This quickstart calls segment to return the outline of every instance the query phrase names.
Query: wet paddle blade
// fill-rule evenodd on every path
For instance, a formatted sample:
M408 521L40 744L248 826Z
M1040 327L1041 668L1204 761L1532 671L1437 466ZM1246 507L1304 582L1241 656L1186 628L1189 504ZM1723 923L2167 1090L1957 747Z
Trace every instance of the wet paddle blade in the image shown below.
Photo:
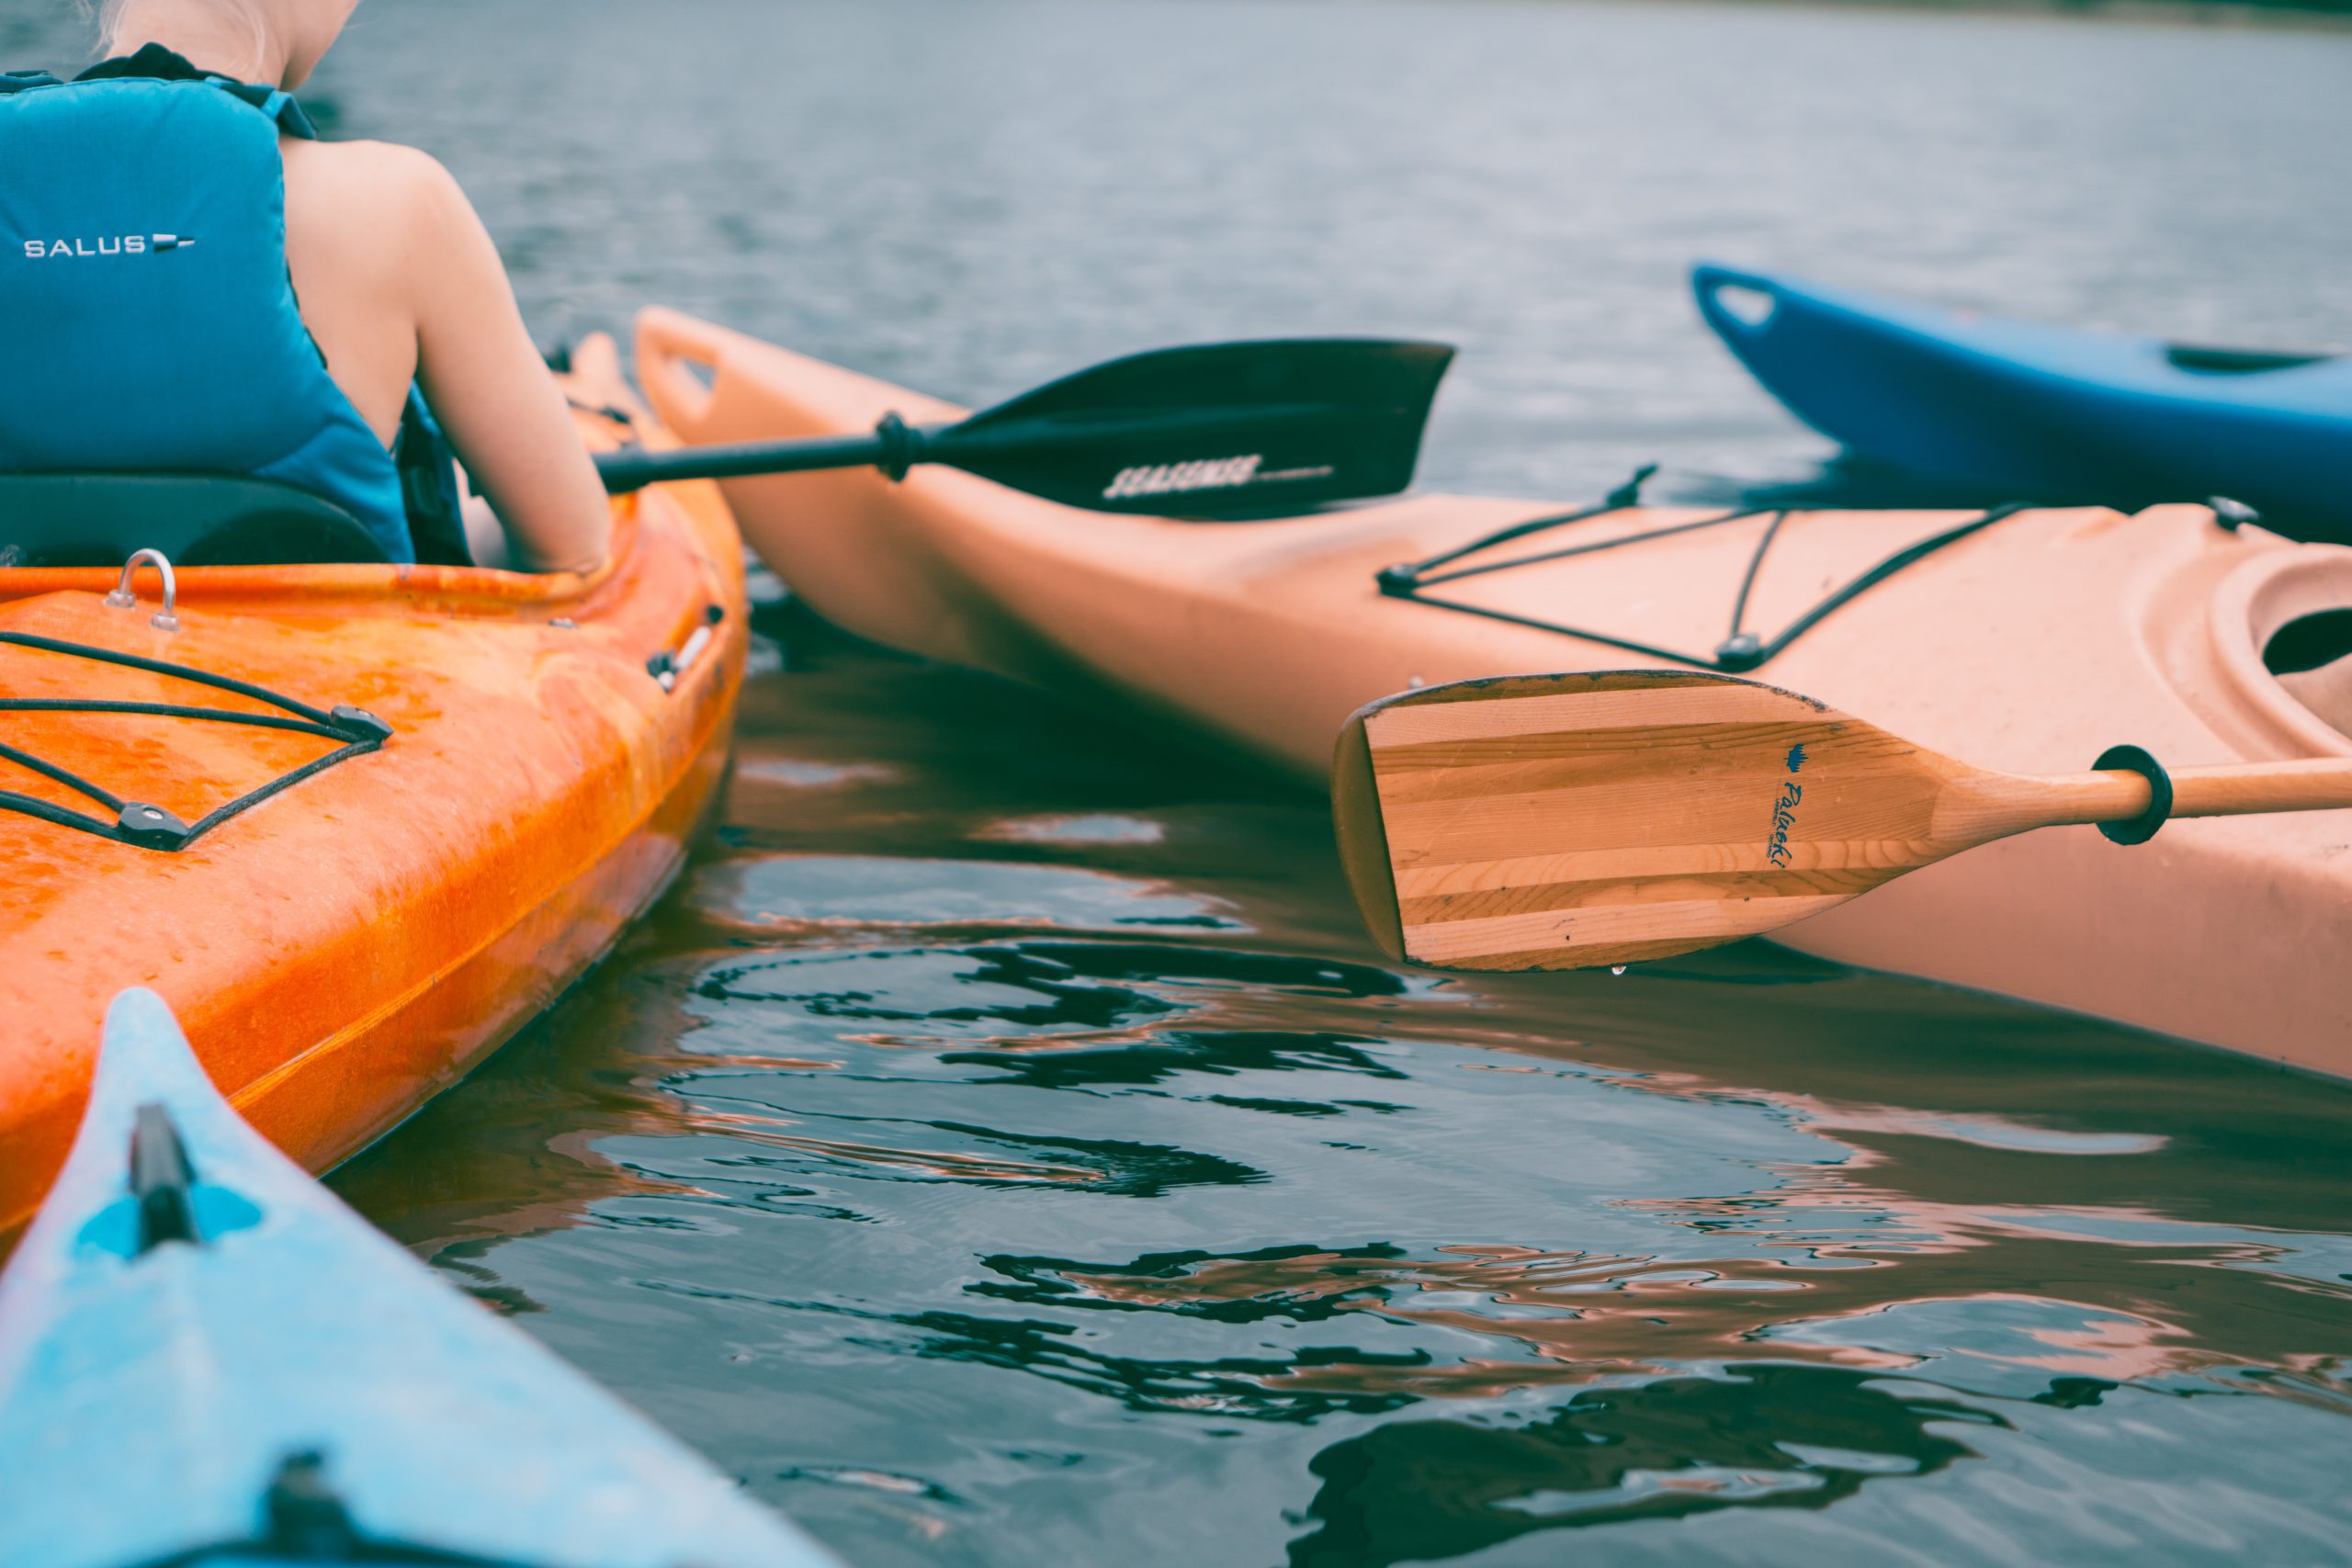
M1408 341L1325 339L1241 343L1182 347L1138 355L1085 370L932 434L924 460L946 463L1051 501L1102 511L1226 518L1296 513L1329 502L1396 493L1410 483L1427 416L1453 351L1443 344Z
M1910 870L2036 823L2030 802L2012 809L2002 792L2031 782L1973 770L1800 696L1748 682L1696 673L1623 673L1505 679L1417 691L1366 708L1351 721L1339 747L1334 786L1343 859L1366 926L1392 955L1439 967L1486 970L1559 969L1621 964L1679 954L1768 931L1829 908Z

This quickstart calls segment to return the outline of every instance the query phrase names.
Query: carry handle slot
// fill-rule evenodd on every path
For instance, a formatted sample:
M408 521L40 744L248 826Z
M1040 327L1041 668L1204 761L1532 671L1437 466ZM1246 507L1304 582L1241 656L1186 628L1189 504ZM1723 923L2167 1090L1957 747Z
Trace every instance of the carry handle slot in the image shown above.
M1727 337L1754 335L1769 328L1781 303L1778 285L1769 276L1702 263L1692 269L1691 282L1699 309L1711 326Z

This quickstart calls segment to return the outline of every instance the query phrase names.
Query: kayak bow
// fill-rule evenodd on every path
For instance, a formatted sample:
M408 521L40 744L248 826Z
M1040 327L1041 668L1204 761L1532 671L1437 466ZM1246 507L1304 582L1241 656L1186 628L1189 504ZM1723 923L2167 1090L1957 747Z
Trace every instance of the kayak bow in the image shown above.
M2253 507L2288 534L2352 542L2352 356L2202 348L1994 318L1702 264L1691 276L1701 312L1744 366L1802 421L1850 450L1921 474L2033 499L2132 506L2227 497Z
M160 997L130 989L110 1007L90 1103L65 1169L0 1283L0 1562L25 1568L231 1568L231 1564L343 1562L550 1568L827 1568L834 1560L795 1529L741 1498L729 1480L384 1238L241 1121L212 1087Z

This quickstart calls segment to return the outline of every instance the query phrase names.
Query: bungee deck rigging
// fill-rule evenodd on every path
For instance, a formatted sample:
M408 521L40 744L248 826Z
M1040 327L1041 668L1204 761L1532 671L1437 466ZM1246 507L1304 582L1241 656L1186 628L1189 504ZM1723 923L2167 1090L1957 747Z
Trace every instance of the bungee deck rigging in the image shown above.
M1736 508L1692 521L1671 524L1605 540L1574 545L1492 562L1441 570L1517 539L1640 507L1640 491L1657 468L1647 464L1600 502L1588 507L1514 524L1421 560L1385 567L1375 576L1382 593L1389 597L1512 624L1727 674L1749 672L1770 661L1828 615L1896 573L1954 543L2031 508L2031 502L2006 502L1897 550L1825 595L1769 639L1745 628L1750 594L1781 529L1801 508ZM1430 587L1746 522L1758 517L1770 518L1742 575L1725 639L1710 653L1679 650L1578 626L1430 594Z
M72 714L167 717L311 735L339 743L336 748L226 803L191 824L161 807L119 796L102 784L14 744L0 740L0 759L62 785L115 814L113 821L21 792L0 789L0 808L124 844L168 852L186 849L213 829L292 786L345 761L379 750L393 733L391 726L365 709L345 705L327 711L257 684L168 660L152 659L91 644L25 633L0 631L0 646L85 660L178 680L268 705L277 714L180 704L105 699L0 697L0 714ZM165 608L153 619L161 629L176 629L168 565L144 551L166 573ZM133 604L128 586L140 559L135 557L108 604L119 607Z

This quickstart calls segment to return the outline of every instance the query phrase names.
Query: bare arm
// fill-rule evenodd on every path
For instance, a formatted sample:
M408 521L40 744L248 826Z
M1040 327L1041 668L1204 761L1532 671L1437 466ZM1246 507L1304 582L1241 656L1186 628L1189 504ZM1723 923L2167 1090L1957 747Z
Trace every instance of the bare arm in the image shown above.
M504 528L514 566L526 570L590 570L604 562L609 547L610 511L603 489L559 389L528 335L495 245L459 186L438 164L421 159L416 264L408 271L415 292L419 382L477 491L490 502Z

